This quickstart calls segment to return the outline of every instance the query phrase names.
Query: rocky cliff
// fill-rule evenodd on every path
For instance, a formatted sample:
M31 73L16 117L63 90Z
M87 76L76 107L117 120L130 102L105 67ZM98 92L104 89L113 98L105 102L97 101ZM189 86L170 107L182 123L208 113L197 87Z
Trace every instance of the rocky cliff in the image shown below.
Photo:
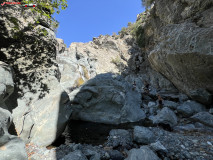
M212 64L213 58L212 48L213 32L212 28L213 24L212 18L213 12L213 7L212 9L213 2L210 0L204 1L200 0L196 1L189 1L175 0L174 2L163 0L156 1L154 7L150 10L150 14L147 18L146 24L144 26L144 35L148 41L145 47L149 49L146 53L147 53L150 64L155 70L161 73L166 77L181 91L185 93L192 98L204 104L212 104L213 83L212 85L213 77L213 68Z
M73 43L67 48L62 39L57 39L48 18L19 5L4 6L0 11L0 129L0 158L11 160L15 157L19 160L27 159L25 148L27 149L28 157L34 159L76 159L88 160L111 159L142 160L145 154L146 159L212 159L212 147L213 117L212 113L213 73L213 27L213 0L159 0L154 2L151 8L145 12L138 15L136 22L121 30L118 35L102 35L93 38L93 41L86 43ZM90 125L84 126L83 131L78 133L81 139L93 132L105 131L103 127L114 129L109 132L100 147L83 144L75 144L72 138L78 127L74 128L76 120L78 122L87 121ZM59 147L47 150L46 147L55 143L59 136L60 144L66 144ZM102 123L90 132L89 128L97 123ZM65 138L65 142L61 141L62 133ZM101 132L98 136L102 137L105 133ZM10 157L6 157L9 153L13 153Z
M13 120L16 129L17 135L27 142L34 141L40 145L48 145L52 143L65 127L66 119L68 120L71 113L66 104L68 97L63 90L59 82L60 74L56 60L56 51L57 41L55 34L50 26L48 19L42 16L38 19L38 13L34 12L29 9L23 9L23 7L19 5L6 6L0 10L1 19L0 17L1 30L0 39L2 43L0 45L1 50L0 53L0 60L6 63L14 69L14 78L15 88L13 93L7 101L4 101L13 115ZM51 136L46 137L48 133L52 133ZM60 113L64 113L59 119ZM52 115L50 119L49 118L50 113ZM57 124L61 123L61 125Z

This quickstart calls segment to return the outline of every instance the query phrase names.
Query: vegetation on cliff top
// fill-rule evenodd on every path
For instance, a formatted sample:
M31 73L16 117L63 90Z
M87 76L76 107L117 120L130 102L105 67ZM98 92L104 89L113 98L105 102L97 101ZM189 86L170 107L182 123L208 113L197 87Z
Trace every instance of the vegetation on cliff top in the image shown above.
M120 30L122 31L119 31L119 34L122 38L125 35L130 34L134 37L139 46L144 47L145 43L144 36L144 30L142 26L143 23L146 17L145 16L144 14L139 20L134 23L130 23L129 21L128 26L129 27L124 27Z
M37 6L38 7L32 8L30 9L33 11L37 11L35 12L40 13L41 16L45 16L48 17L49 20L50 18L51 24L53 27L53 28L57 28L58 27L58 23L54 17L52 15L56 12L58 15L60 12L60 10L64 10L68 7L67 0L36 0ZM35 3L35 0L23 0L22 3Z
M151 6L154 2L156 0L140 0L142 1L142 5L146 7L147 8Z

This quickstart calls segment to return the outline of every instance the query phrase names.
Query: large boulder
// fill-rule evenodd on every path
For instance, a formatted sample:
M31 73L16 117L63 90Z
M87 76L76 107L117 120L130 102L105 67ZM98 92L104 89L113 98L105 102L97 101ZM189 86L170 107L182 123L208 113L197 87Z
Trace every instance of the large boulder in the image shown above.
M182 105L178 106L177 110L181 115L185 117L189 117L196 113L204 111L206 111L205 106L194 101L193 101L187 100L189 101L184 102Z
M32 103L29 110L26 110L27 105L26 107L25 105L21 106L21 105L14 109L13 112L14 117L14 121L18 135L27 142L31 142L39 146L47 146L53 143L57 138L64 130L72 112L72 111L69 104L69 98L68 96L59 85L54 87L56 88L55 89L50 91L50 92L47 96ZM21 103L21 101L18 102Z
M200 112L196 114L189 118L193 121L198 122L199 122L208 126L213 127L213 115L207 112Z
M152 120L154 124L160 124L169 125L171 127L175 126L177 123L177 117L175 113L173 111L166 107L164 107L156 116L152 117Z
M145 127L137 126L134 127L133 135L134 141L136 141L138 143L145 144L149 144L155 142L156 139L155 136L152 131Z
M141 149L133 149L129 151L128 156L125 160L160 160L160 158L158 158L158 157L150 148L146 146L142 146L142 147L139 148Z
M134 87L125 81L121 76L117 76L113 74L101 74L86 82L83 86L69 94L69 96L72 102L71 106L73 110L72 119L76 119L101 123L112 124L118 124L128 122L135 122L141 120L145 118L145 114L140 107L141 103L141 96Z
M181 1L177 0L173 1L165 0L156 1L152 14L156 16L151 17L150 23L153 29L156 43L148 56L149 61L154 69L162 74L166 77L181 91L185 92L189 96L195 100L208 105L212 103L213 83L213 28L211 27L213 24L212 16L213 12L213 2L208 0L188 1ZM149 26L147 32L151 29ZM155 27L160 26L162 27Z

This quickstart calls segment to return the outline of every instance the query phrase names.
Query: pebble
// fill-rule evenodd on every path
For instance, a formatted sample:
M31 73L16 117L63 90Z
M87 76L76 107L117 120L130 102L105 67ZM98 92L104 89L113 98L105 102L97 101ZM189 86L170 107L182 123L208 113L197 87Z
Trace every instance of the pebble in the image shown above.
M193 143L198 143L198 140L192 140Z
M182 148L185 149L187 149L183 146L185 145L181 145Z
M212 143L208 141L207 140L207 144L211 145L212 147Z

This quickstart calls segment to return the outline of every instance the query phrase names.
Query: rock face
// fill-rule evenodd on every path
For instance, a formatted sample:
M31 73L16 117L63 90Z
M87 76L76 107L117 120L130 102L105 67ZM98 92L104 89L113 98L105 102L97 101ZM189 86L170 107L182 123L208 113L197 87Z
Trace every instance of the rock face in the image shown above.
M152 69L146 57L143 53L139 47L135 42L134 38L130 34L122 36L118 35L111 36L107 35L101 35L98 37L93 38L93 41L86 43L72 43L67 49L60 38L58 41L59 45L58 48L57 61L61 74L61 83L64 88L67 92L71 92L68 90L78 87L90 78L93 78L95 75L108 72L117 73L121 74L125 76L127 81L131 83L135 80L138 88L141 89L145 80L149 81L151 86L161 89L164 89L172 91L177 91L171 82L170 82L164 77L160 74ZM137 71L140 71L140 74L136 76ZM138 64L144 64L141 66Z
M57 47L59 44L51 27L50 24L46 18L42 16L38 19L35 17L39 17L38 13L33 12L29 9L25 9L24 12L21 5L9 5L0 10L0 26L1 24L0 39L1 42L0 47L0 60L9 64L13 69L15 74L14 76L15 88L14 92L8 100L5 103L11 111L16 129L18 135L27 142L37 142L36 144L44 146L49 145L61 134L71 113L71 109L68 106L68 96L63 93L64 91L60 85L59 81L60 79L60 75L58 67L56 63L56 57ZM7 90L4 89L4 97L10 94L10 80L5 85Z
M0 104L3 100L4 102L13 92L14 88L14 84L12 75L12 71L10 67L5 63L0 61L0 73L1 77L0 82Z
M67 49L65 45L61 39L57 39L58 43L59 43L57 56L56 59L59 66L60 76L60 83L64 90L68 93L72 92L75 88L77 88L89 79L95 76L96 74L96 67L95 62L97 61L93 57L86 54L82 54L81 47L77 45L79 44L73 44L68 48Z
M5 104L4 103L5 100L12 94L14 87L11 69L8 65L2 62L0 62L0 76L1 74L0 81L0 129L0 159L9 160L13 159L22 160L28 160L27 155L25 147L25 143L19 138L17 136L11 135L7 132L12 122L12 115Z
M139 93L134 88L134 87L124 80L121 76L117 76L112 74L101 74L86 82L83 86L69 94L72 103L71 106L73 110L72 119L78 119L82 120L102 123L111 124L118 124L128 122L133 122L141 120L145 118L145 114L140 107L141 101L141 97Z
M212 100L213 86L213 48L213 27L212 29L213 21L212 17L213 11L213 2L208 0L199 0L195 2L193 1L184 1L176 0L172 2L168 0L161 0L156 2L151 12L152 16L149 21L145 33L153 29L154 34L150 37L154 37L156 43L149 51L148 59L154 69L168 78L179 90L184 92L192 98L204 104L211 104ZM159 26L161 27L154 27Z

